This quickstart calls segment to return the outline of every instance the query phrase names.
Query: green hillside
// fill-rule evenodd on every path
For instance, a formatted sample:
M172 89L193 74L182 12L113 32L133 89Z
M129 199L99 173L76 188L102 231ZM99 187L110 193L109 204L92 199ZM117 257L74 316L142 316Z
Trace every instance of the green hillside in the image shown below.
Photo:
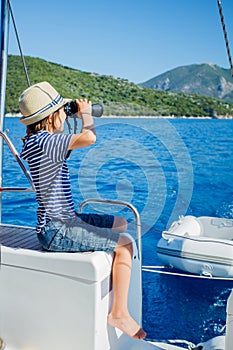
M203 95L215 98L218 98L230 103L233 103L233 80L230 69L225 69L213 64L208 63L204 64L196 64L178 67L164 73L145 82L139 85L157 90L179 92L183 92L193 94Z
M160 115L165 116L169 115L182 116L208 116L212 110L219 115L233 114L233 106L223 101L206 97L184 93L179 93L159 91L133 84L124 79L76 70L40 59L26 56L25 59L30 79L31 85L40 81L49 81L64 97L75 98L86 97L94 103L102 103L104 106L104 115L145 115ZM6 113L18 113L18 98L22 91L27 88L27 85L20 57L10 55L8 62L7 87L6 98Z

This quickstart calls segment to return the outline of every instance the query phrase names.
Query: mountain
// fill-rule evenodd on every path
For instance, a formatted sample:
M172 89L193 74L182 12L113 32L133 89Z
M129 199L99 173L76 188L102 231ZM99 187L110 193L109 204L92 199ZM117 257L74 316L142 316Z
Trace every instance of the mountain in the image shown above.
M138 85L157 90L179 92L209 96L215 98L221 99L229 103L233 103L233 80L230 69L225 69L210 63L203 64L196 64L175 68Z
M62 65L49 62L43 59L25 56L25 60L31 85L41 81L49 81L57 90L62 96L72 98L72 99L85 97L95 103L101 103L104 107L104 115L135 116L167 116L171 115L178 116L209 116L214 114L221 115L233 115L233 105L223 101L204 96L200 96L187 93L178 93L162 91L156 91L152 89L134 84L125 79L117 78L90 72L85 72ZM27 84L20 56L9 55L6 88L6 113L19 113L18 103L18 99L21 93L27 88Z

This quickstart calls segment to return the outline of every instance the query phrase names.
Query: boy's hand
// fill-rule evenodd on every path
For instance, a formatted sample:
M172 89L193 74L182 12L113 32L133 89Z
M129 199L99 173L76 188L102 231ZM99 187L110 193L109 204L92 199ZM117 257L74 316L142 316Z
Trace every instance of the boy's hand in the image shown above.
M87 116L91 116L92 109L91 105L91 101L89 101L85 98L86 99L77 99L75 100L78 107L78 117L81 118L85 117L85 115Z

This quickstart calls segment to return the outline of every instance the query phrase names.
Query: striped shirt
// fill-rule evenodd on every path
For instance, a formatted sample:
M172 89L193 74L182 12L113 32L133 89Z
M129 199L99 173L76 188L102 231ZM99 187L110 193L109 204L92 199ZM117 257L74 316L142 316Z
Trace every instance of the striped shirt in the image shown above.
M60 220L67 219L73 216L75 212L74 205L71 192L69 172L66 161L66 157L68 150L68 146L72 135L66 134L51 134L46 131L39 131L28 139L24 145L20 156L28 162L31 174L36 191L36 199L38 203L37 216L38 219L37 228L38 233L50 219L58 219Z

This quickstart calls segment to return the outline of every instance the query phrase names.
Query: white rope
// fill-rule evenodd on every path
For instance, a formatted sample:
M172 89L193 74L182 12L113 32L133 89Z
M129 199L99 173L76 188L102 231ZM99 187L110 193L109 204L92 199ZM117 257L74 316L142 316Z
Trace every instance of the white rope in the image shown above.
M180 345L184 344L182 345L187 345L187 349L190 350L194 350L196 349L196 345L189 341L176 339L177 340L157 340L149 341L149 343L154 344L158 343L162 343L174 345L178 344Z
M180 238L187 240L203 243L214 243L226 245L231 246L233 246L233 241L228 240L230 241L228 242L215 239L217 240L214 240L210 238L212 237L205 239L200 239L189 236L183 236L173 233L168 232L170 231L164 231L162 232L169 236Z
M197 278L202 279L219 280L228 281L232 281L233 279L232 277L226 278L222 277L206 276L200 275L188 274L175 272L156 270L157 269L166 269L169 267L165 266L144 266L146 265L142 266L142 271L145 272L156 273L170 275L182 277Z

